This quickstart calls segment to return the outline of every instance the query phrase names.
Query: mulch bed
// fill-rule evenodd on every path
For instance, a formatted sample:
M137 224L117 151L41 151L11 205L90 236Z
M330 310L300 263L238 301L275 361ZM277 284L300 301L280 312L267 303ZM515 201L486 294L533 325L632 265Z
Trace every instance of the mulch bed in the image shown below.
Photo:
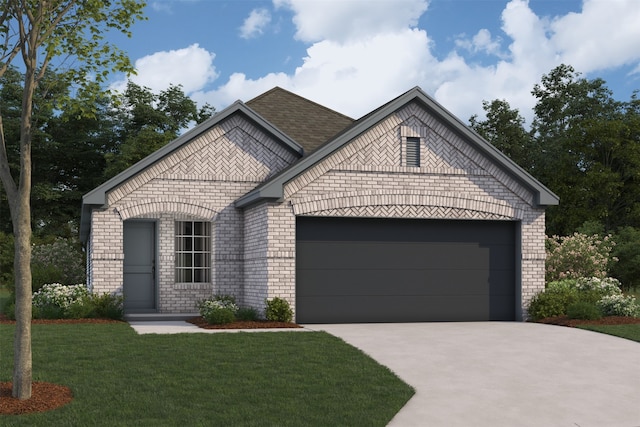
M11 397L12 387L11 382L0 382L0 415L18 415L32 413L49 411L63 406L71 402L73 398L71 389L65 386L46 382L32 382L32 394L31 398L22 400Z
M122 323L122 321L118 320L98 318L82 318L80 319L33 319L31 324L69 324L92 323L96 324L107 323ZM15 324L17 321L8 319L4 314L0 314L0 324Z
M186 320L190 323L204 329L252 329L275 328L301 328L300 325L293 323L265 321L260 320L258 321L237 321L225 324L210 324L200 316Z

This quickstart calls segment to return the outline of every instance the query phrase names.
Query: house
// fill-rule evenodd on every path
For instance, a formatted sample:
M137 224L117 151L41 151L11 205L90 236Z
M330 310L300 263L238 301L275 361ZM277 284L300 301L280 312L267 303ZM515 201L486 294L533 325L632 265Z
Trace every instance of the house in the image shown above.
M357 121L277 87L245 103L238 101L84 196L80 234L87 250L88 286L95 292L124 293L126 313L194 313L196 302L213 294L233 294L240 304L262 309L266 298L281 297L292 303L297 323L523 320L530 298L544 288L545 207L559 203L556 196L416 86Z

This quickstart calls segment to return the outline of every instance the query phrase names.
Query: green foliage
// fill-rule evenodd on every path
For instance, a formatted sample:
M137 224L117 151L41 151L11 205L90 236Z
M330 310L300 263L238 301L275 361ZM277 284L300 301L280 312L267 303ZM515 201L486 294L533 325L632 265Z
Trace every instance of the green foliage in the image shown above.
M233 322L239 309L235 302L235 297L228 295L218 295L198 302L197 306L200 314L209 324L224 324Z
M618 263L613 265L611 271L612 276L616 277L621 281L622 285L626 290L640 287L640 228L628 227L621 227L615 235L616 245L612 252L615 257L619 259Z
M479 122L476 114L470 118L470 124L472 128L493 145L526 170L530 172L535 170L534 157L531 155L533 140L530 134L524 128L524 119L517 110L512 109L506 100L495 100L491 102L483 101L483 108L486 113L486 119Z
M91 317L112 319L117 320L122 320L124 317L124 307L123 303L124 301L123 296L106 293L102 294L91 294L91 303L93 307Z
M567 278L594 277L603 278L607 276L610 266L618 260L610 255L615 244L610 235L603 237L596 235L590 236L578 233L572 235L564 237L555 236L546 238L545 242L546 252L546 281L554 281Z
M278 297L273 297L275 298L265 300L266 307L265 310L265 318L270 321L287 322L291 322L293 318L293 312L287 300L285 300Z
M602 318L602 313L596 304L586 301L577 301L567 306L567 316L572 319L594 320Z
M124 170L165 145L179 136L181 130L185 129L192 123L199 123L211 116L215 110L207 104L199 110L196 103L185 95L181 86L172 86L156 95L148 88L129 82L126 91L118 98L116 111L114 117L119 129L117 136L118 143L114 145L114 150L105 154L106 166L104 177L109 178Z
M14 252L14 240L12 234L6 234L0 230L0 287L4 287L8 289L13 289L13 274Z
M529 316L535 321L548 317L558 316L566 314L568 306L578 300L577 290L573 289L566 289L550 290L549 289L534 296L530 303L528 310Z
M57 319L66 318L78 319L83 318L107 318L119 320L123 319L123 296L108 294L90 294L84 285L67 286L56 283L52 284L46 284L33 294L33 318Z
M256 309L252 307L240 307L237 312L236 314L236 318L241 321L255 321L259 319L259 311Z
M75 238L57 238L51 243L47 243L33 246L31 264L32 272L32 285L33 291L38 291L45 283L61 283L66 285L70 285L80 283L84 283L86 278L84 258L79 241Z
M529 306L529 316L535 321L548 317L565 315L572 316L587 315L590 310L587 306L596 307L601 315L634 315L632 314L613 314L611 313L634 312L635 298L623 296L620 286L620 282L614 278L585 277L577 279L565 279L548 283L545 290L534 297Z
M603 297L596 303L605 316L611 316L640 317L640 307L636 301L635 297L620 294L616 295L611 295Z

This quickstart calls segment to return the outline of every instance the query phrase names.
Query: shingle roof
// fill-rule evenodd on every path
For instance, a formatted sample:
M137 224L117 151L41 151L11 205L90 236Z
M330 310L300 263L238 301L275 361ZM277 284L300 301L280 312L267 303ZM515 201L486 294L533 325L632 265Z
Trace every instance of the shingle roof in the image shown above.
M311 101L279 87L276 87L246 102L245 104L304 148L306 156L314 151L321 145L352 124L354 119Z

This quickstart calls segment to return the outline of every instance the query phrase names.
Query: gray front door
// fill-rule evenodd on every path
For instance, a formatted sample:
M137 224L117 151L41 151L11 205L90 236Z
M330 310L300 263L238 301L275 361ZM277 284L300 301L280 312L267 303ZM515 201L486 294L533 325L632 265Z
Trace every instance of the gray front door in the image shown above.
M124 221L124 307L127 312L135 312L156 311L155 261L155 223L142 221Z

